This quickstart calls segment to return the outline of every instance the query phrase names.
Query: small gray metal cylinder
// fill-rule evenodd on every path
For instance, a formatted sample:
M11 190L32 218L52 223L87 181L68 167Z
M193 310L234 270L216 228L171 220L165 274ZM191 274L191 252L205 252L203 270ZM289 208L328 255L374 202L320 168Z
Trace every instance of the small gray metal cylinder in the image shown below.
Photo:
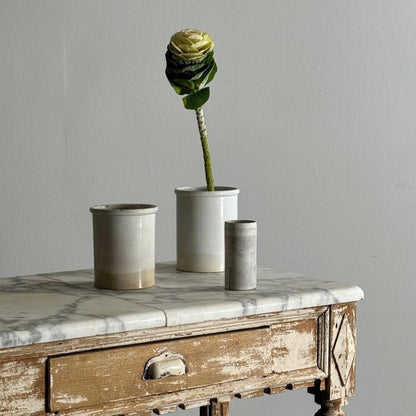
M257 280L257 223L253 220L236 220L225 222L225 288L231 290L251 290L256 288Z

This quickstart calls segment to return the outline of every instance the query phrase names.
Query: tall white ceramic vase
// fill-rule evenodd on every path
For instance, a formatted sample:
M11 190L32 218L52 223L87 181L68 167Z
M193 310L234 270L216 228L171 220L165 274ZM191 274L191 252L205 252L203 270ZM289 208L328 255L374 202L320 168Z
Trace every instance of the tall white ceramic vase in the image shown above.
M94 283L96 288L120 290L139 289L150 287L155 284L155 218L158 207L154 205L142 204L117 204L96 206L89 208L93 215L94 259Z
M187 187L175 189L176 197L177 237L177 269L194 272L219 272L224 271L224 223L228 220L236 220L238 216L238 199L239 189L231 187L216 187L214 191L207 191L205 187Z

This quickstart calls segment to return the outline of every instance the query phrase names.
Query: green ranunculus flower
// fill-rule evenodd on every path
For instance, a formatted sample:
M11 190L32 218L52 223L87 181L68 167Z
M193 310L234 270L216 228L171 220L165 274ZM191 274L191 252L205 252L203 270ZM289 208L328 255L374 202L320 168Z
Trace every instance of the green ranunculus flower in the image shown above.
M166 75L171 85L179 95L186 95L183 99L184 105L187 109L196 109L202 107L209 98L209 88L205 86L214 78L217 68L214 58L214 43L208 33L195 29L185 29L173 35L167 48L166 57Z
M170 84L179 95L186 95L182 98L185 108L195 110L197 118L198 126L203 152L207 188L210 192L215 190L214 181L212 173L211 162L205 120L202 106L208 101L210 95L209 88L205 86L213 79L217 70L213 52L214 44L209 34L199 30L193 29L187 29L176 33L172 36L166 52L166 68L165 72Z
M173 35L168 46L168 50L171 52L175 59L186 61L200 61L205 58L207 54L213 50L214 44L209 34L196 29L185 29Z

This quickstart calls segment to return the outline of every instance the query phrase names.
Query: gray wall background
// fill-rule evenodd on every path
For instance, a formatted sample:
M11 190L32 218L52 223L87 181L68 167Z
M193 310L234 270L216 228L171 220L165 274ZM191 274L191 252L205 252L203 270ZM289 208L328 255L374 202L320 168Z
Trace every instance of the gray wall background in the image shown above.
M215 55L219 68L205 111L217 184L241 187L240 216L259 220L259 260L261 264L361 285L367 297L358 307L358 393L346 409L349 416L410 415L414 413L416 382L414 305L415 301L416 239L415 197L416 193L416 3L412 0L382 1L371 0L211 1L189 0L55 0L0 0L0 276L11 276L92 266L92 233L89 206L100 203L123 202L153 202L160 206L157 221L157 259L163 260L175 257L175 187L203 184L202 158L193 111L186 111L164 77L164 51L172 33L190 26L208 31L216 42ZM238 415L269 414L313 415L313 397L301 390L267 398L232 402L232 411Z

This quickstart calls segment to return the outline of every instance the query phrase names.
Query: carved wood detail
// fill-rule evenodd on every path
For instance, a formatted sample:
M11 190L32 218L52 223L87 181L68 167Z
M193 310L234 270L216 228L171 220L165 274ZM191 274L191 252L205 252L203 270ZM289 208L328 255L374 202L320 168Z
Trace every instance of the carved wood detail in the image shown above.
M329 401L322 403L321 408L315 415L316 416L345 416L345 414L342 409L342 405L341 400L337 401Z
M234 396L224 396L211 400L209 405L200 408L200 416L229 416L229 411L230 407L229 404L233 397Z
M192 408L208 406L210 403L210 399L202 399L204 400L199 400L191 401L184 403L180 404L179 407L183 410L187 410Z
M170 405L172 406L168 406L157 408L153 410L155 414L160 415L164 415L166 414L175 412L177 410L177 406L175 405Z
M331 309L330 347L331 352L328 385L329 400L337 400L341 399L343 403L347 403L347 398L355 394L355 373L356 315L356 307L355 303L334 305ZM343 353L342 348L346 348Z
M330 323L328 357L329 361L328 366L328 377L325 383L325 388L323 391L317 384L312 388L308 389L309 392L315 395L315 402L321 405L321 409L317 412L315 416L345 416L342 407L348 403L348 398L355 393L355 367L356 345L356 303L349 303L330 306Z
M348 380L350 371L355 357L355 341L354 336L352 332L351 327L348 321L348 316L344 314L340 326L339 330L332 353L334 361L336 365L342 384L345 386Z
M235 396L236 398L241 399L251 398L260 397L264 395L264 390L262 389L259 390L249 391L241 393L237 393Z
M77 393L77 377L71 377L71 370L80 373L87 368L109 376L105 382L98 378L105 388L112 388L108 382L117 367L128 372L120 371L112 391L98 390L100 397L92 395L90 402L82 405L57 406L57 402L51 402L52 407L59 411L59 416L150 416L151 410L160 415L173 412L179 407L183 409L199 407L201 416L229 416L229 404L233 397L245 398L277 393L281 391L314 386L313 391L321 407L318 416L343 416L341 408L355 391L355 303L350 303L289 311L199 324L139 331L6 349L1 350L0 371L0 415L5 416L55 416L45 410L47 397L61 391L53 397L65 399L64 392ZM183 386L177 388L172 378L168 389L166 380L141 380L142 370L146 360L143 356L153 356L166 346L178 353L186 355L194 373L185 375L186 381L177 379ZM84 379L86 388L78 391L85 395L94 389ZM52 370L54 385L45 383ZM255 363L247 367L247 362L254 353ZM232 366L224 374L224 366L232 362ZM144 359L137 369L132 364ZM216 351L220 348L226 352L223 356ZM143 393L137 394L138 385Z

